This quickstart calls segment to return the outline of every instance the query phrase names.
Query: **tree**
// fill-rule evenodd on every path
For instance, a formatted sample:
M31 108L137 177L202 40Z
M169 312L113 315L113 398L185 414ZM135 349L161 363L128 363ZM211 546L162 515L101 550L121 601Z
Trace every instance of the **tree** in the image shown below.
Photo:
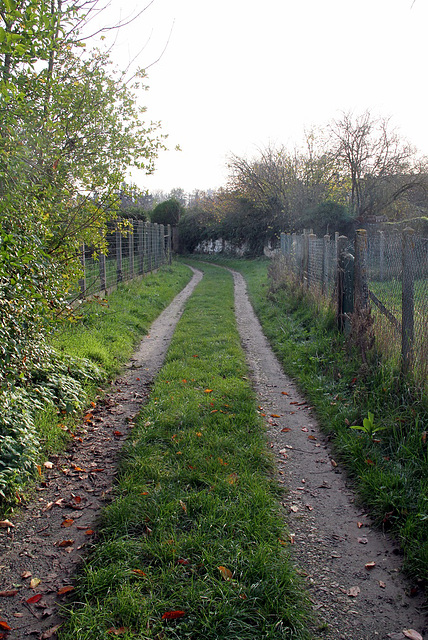
M338 173L344 178L349 180L349 198L351 211L356 220L360 222L370 216L386 212L391 205L399 200L408 192L418 187L427 188L427 161L418 157L416 149L403 139L391 126L389 118L375 117L368 111L356 116L351 113L344 113L341 119L333 122L328 129L329 137L328 144L330 157L335 161Z
M106 221L114 215L119 204L118 194L129 166L134 165L150 172L163 139L157 134L157 123L144 124L143 109L138 107L135 92L144 75L141 71L132 87L121 72L114 70L106 53L95 51L84 53L78 38L78 26L98 0L88 0L80 3L66 0L0 0L0 208L0 290L2 363L0 367L0 377L11 379L22 374L32 363L32 347L43 334L52 319L60 315L64 307L67 290L76 280L80 268L78 253L82 240L102 250L106 229Z
M174 226L178 225L180 218L184 211L184 207L174 198L162 202L155 207L151 215L151 221L155 223Z

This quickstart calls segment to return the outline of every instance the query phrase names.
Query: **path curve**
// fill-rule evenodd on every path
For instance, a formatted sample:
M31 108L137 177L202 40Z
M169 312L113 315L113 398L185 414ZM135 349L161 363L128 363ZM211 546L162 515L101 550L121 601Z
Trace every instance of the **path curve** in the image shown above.
M37 497L24 507L18 517L11 517L15 528L0 529L0 620L6 621L12 629L7 640L19 640L29 637L44 639L56 637L55 629L61 624L58 608L65 596L57 592L71 586L77 566L95 541L97 518L105 503L109 501L116 471L119 451L135 416L148 396L151 383L163 364L168 347L187 300L203 276L201 271L190 267L194 273L192 279L152 324L148 335L144 337L125 371L112 385L109 391L91 412L84 425L79 431L65 454L51 457L52 468L46 471L43 481L37 489ZM30 580L40 581L32 589Z
M371 527L369 517L355 505L352 491L347 487L344 475L333 459L311 409L290 379L285 375L264 334L246 293L246 284L241 274L232 270L235 286L235 305L238 327L255 389L268 420L268 439L276 460L279 480L288 490L282 498L285 518L289 528L295 564L307 584L314 611L329 628L322 633L314 631L314 636L327 640L342 640L405 639L402 630L414 629L422 634L427 622L422 612L423 596L409 597L409 585L400 572L401 562L393 543ZM365 565L375 561L375 566L368 570Z

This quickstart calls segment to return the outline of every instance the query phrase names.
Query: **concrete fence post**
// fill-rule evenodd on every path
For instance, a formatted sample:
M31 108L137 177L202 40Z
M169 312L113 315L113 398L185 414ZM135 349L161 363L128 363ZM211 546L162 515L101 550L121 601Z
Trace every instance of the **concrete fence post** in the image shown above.
M330 237L327 233L323 238L323 250L322 273L322 295L327 297L328 293L329 270L330 268Z

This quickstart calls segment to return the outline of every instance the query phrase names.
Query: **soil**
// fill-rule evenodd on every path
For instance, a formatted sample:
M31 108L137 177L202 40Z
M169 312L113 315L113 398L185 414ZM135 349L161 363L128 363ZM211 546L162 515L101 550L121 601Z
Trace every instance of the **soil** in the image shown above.
M266 340L249 302L243 277L234 271L236 315L254 386L268 423L268 445L275 456L278 479L284 490L281 509L288 527L293 560L306 585L317 621L313 626L313 637L325 640L418 639L427 632L427 620L423 612L423 594L407 582L401 571L401 556L394 542L371 526L369 517L357 505L344 473L334 461L325 437L321 434L313 412L292 381L285 376ZM97 523L102 506L109 501L117 467L119 451L134 417L148 397L152 380L162 365L170 340L187 299L203 275L195 269L193 279L154 323L124 372L89 412L65 455L51 457L34 497L11 519L14 526L0 528L0 621L7 621L12 629L7 636L8 640L32 637L41 639L54 638L62 621L60 609L72 587L75 571L97 539Z

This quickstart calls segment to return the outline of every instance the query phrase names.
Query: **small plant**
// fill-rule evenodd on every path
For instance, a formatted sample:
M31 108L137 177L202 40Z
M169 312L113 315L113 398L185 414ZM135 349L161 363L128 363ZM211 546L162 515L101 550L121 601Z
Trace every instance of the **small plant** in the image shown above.
M377 426L374 423L374 414L368 410L368 417L363 419L363 425L352 425L351 428L353 429L360 430L367 434L371 438L373 439L374 435L380 431L384 430L387 427Z

